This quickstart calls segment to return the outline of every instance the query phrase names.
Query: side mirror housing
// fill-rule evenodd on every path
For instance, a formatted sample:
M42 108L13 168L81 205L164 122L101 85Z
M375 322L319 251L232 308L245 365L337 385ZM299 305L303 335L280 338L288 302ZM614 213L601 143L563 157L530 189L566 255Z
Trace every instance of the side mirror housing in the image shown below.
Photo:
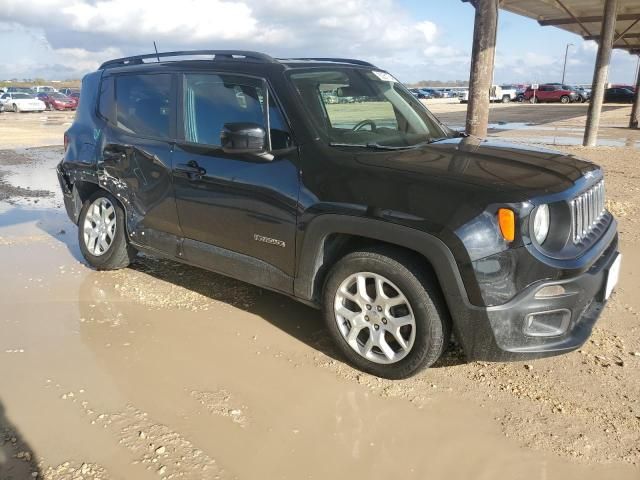
M261 126L254 123L226 123L220 135L222 150L227 153L250 153L259 154L265 152L266 130Z

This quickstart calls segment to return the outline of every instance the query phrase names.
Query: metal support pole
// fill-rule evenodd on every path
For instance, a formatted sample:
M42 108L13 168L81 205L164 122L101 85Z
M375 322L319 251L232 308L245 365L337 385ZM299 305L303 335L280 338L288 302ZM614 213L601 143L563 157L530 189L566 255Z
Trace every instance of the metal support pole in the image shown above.
M493 79L493 75L498 19L498 6L499 0L477 0L474 4L476 10L469 87L469 97L466 124L466 133L478 137L485 137L487 133L490 101L489 93Z
M563 67L562 82L563 86L565 83L566 68L568 56L568 51L570 46L574 46L574 44L570 43L566 45L566 47L564 61Z
M608 72L611 56L616 24L617 10L618 0L605 0L602 28L601 31L592 86L592 94L590 103L588 109L586 127L583 144L585 146L595 146L597 142L597 136L604 97L604 93L608 77Z
M636 85L634 101L631 114L629 126L631 128L640 128L640 55L638 55L638 66L636 76Z

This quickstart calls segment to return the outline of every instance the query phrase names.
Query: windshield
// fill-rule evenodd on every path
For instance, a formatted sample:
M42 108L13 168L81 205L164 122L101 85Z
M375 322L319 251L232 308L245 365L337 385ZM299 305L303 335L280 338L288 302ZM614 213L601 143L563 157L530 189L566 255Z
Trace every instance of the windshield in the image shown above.
M407 148L417 145L454 136L453 132L440 124L414 96L388 73L358 69L319 69L291 74L291 79L321 135L334 145L365 146Z
M69 98L65 95L60 93L54 92L55 93L50 93L49 96L53 98L62 100L66 100Z

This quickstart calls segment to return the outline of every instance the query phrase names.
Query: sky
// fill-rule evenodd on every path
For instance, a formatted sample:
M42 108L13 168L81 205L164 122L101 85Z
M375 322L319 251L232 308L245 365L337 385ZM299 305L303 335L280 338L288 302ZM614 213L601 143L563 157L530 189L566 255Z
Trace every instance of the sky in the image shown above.
M427 80L468 80L472 43L474 8L467 3L455 0L183 0L177 3L166 0L0 0L0 79L23 78L72 79L96 69L101 62L116 57L153 52L154 39L161 51L192 49L245 49L261 51L277 57L314 56L332 56L365 59L390 72L405 83ZM591 83L597 46L594 42L585 42L579 36L551 27L541 27L533 20L500 11L494 83L561 82L565 45L571 42L566 79L567 83ZM609 77L611 83L633 83L638 58L622 51L614 51Z

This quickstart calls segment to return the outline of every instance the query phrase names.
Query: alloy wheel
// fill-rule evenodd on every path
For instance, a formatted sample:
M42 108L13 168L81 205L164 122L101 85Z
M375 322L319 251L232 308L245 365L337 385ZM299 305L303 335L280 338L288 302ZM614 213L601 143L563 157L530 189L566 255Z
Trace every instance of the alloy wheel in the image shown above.
M416 322L412 308L407 298L398 287L386 278L378 274L369 272L359 272L349 276L339 286L335 296L334 309L338 329L349 346L361 356L375 363L386 364L396 363L408 355L414 345L416 333Z
M83 226L83 237L86 248L93 256L100 256L106 253L110 248L114 241L116 232L116 211L110 200L104 197L100 197L93 202L89 207L86 214Z

